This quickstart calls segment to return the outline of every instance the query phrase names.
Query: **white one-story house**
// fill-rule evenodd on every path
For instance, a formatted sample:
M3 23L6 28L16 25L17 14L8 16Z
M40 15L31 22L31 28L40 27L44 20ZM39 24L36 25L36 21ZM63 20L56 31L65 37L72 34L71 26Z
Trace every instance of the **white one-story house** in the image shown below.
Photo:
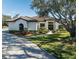
M25 16L21 16L14 19L11 19L7 21L8 23L8 27L10 31L15 30L17 31L22 30L29 30L33 31L31 30L36 31L40 28L45 28L49 30L57 30L59 27L59 23L55 22L53 18L49 17L41 17L37 16L31 17Z

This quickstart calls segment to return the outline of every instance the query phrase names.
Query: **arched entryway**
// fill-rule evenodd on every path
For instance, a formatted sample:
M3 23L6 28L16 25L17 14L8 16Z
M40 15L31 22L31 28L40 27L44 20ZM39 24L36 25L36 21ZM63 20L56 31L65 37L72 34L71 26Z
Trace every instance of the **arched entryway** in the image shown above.
M19 30L22 31L24 30L24 26L21 22L21 24L19 24Z

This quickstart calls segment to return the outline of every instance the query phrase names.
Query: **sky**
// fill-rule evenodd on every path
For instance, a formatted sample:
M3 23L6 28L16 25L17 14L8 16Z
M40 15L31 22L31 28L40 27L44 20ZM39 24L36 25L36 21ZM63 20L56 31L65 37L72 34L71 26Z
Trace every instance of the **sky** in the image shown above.
M20 14L20 16L36 16L36 15L35 11L31 9L31 4L32 0L2 0L2 14L5 15L15 16L16 14Z

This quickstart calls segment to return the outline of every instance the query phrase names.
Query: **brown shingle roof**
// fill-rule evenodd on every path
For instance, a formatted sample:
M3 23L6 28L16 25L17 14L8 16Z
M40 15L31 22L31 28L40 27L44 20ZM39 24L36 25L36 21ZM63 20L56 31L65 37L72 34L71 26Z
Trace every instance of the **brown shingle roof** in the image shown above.
M52 20L53 22L53 18L48 16L45 17L35 16L31 18L38 20L36 21L41 21Z
M18 19L22 19L26 21L41 21L39 22L44 21L48 20L49 22L49 20L53 21L53 18L48 16L43 17L37 16L31 17L25 16L21 16L19 17L8 20L8 22L12 22L18 20Z
M22 19L26 21L37 21L37 20L30 18L32 17L25 16L21 16L16 18L10 19L9 18L8 22L13 22L17 20Z

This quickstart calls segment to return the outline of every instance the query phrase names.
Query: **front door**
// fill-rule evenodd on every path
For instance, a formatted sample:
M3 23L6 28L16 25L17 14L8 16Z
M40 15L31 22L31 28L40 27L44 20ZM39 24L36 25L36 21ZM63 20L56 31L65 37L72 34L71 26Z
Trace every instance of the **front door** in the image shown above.
M49 30L53 30L53 22L48 22L48 28Z
M19 30L22 31L24 30L24 26L21 22L21 24L19 24Z

